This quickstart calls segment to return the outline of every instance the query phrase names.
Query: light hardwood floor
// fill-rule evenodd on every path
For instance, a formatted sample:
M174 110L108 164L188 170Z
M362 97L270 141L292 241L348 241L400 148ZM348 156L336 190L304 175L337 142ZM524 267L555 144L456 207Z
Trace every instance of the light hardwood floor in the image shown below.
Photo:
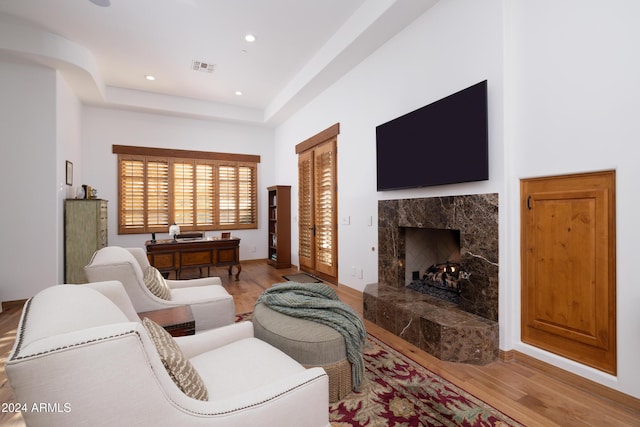
M485 366L474 366L441 361L371 323L365 321L368 332L424 366L512 417L527 426L640 426L640 402L636 399L628 397L623 404L607 399L608 393L599 392L598 387L586 387L579 382L576 386L563 375L558 375L544 366L520 361L517 357L510 362L498 361ZM244 262L239 282L228 276L225 269L212 270L211 274L220 276L226 289L233 295L238 313L253 311L254 302L263 290L275 283L283 281L282 275L298 272L294 269L277 270L267 265L265 261ZM0 316L0 402L15 402L14 396L5 376L4 365L13 345L21 306L7 308ZM350 288L339 285L337 291L343 301L352 306L358 313L362 314L362 295ZM0 416L0 426L25 426L21 416L2 412Z

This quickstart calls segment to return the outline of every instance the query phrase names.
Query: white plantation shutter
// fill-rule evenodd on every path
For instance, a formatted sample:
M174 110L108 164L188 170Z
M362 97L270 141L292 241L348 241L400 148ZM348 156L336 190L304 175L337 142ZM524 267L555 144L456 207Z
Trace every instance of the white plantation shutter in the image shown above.
M123 234L134 233L167 232L170 224L176 222L184 231L195 230L238 229L257 228L257 162L230 162L224 158L247 158L260 160L258 156L200 152L186 152L199 158L174 157L170 155L181 150L152 149L137 147L114 146L114 153L118 153L119 181L119 222L118 233ZM164 157L129 154L133 152L170 154Z

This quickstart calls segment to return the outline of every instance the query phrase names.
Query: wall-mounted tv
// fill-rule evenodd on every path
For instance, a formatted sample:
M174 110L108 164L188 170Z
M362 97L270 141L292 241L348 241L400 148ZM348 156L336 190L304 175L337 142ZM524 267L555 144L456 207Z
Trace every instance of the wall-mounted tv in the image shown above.
M489 178L488 147L487 80L481 82L376 127L377 175L377 190L382 191L486 180Z

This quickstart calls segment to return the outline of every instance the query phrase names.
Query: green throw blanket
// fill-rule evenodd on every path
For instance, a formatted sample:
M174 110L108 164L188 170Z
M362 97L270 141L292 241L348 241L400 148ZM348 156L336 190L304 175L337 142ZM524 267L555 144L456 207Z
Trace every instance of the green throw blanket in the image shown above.
M322 283L306 283L287 282L274 285L263 293L257 300L256 305L262 303L276 311L289 316L301 318L324 324L333 328L343 335L346 344L347 358L352 365L353 385L355 390L359 390L364 374L364 364L362 356L362 352L366 335L366 331L362 321L351 307L340 301L335 291L330 287Z

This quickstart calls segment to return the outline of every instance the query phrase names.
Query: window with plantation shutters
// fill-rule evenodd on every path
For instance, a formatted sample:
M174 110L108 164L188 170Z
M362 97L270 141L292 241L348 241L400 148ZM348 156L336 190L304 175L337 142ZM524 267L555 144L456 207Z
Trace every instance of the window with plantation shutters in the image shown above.
M175 222L183 231L257 228L257 167L259 156L250 155L173 150L113 145L113 152L118 154L119 198L118 208L119 234L167 232L169 225Z

